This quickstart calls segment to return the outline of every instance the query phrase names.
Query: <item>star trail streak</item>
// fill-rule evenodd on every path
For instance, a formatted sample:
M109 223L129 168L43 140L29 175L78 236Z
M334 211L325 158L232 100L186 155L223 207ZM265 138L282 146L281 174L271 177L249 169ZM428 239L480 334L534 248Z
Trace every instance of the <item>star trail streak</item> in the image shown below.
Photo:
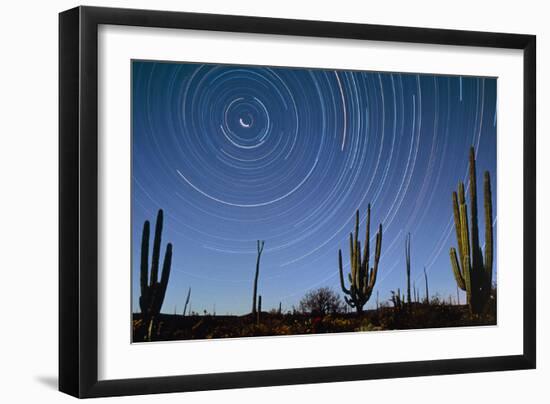
M140 239L144 220L153 220L159 207L165 210L164 243L170 241L174 246L172 273L163 308L164 312L181 311L189 285L193 288L192 305L199 313L215 304L220 314L249 312L256 253L256 239L266 240L259 283L264 307L270 309L282 302L283 309L290 309L311 287L328 286L339 292L337 251L343 248L345 264L349 269L348 240L356 209L360 210L363 230L367 204L372 203L372 223L384 225L384 238L377 285L381 301L389 299L390 289L405 288L404 234L411 233L412 279L421 280L425 265L430 278L430 291L446 297L457 292L449 261L449 248L456 244L452 219L451 193L461 179L467 182L468 150L472 144L476 149L478 175L489 169L493 184L493 213L496 226L496 183L497 80L493 78L229 65L132 61L132 208L133 310L138 312Z

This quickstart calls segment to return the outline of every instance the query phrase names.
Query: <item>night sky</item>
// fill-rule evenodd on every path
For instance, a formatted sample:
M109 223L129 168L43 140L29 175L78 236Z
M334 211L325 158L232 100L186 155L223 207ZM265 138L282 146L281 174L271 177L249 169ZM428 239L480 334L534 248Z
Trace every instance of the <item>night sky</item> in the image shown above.
M423 266L427 267L431 295L456 296L456 286L449 259L449 247L456 246L451 195L460 180L467 181L469 146L476 147L479 212L483 212L482 172L489 170L493 186L493 209L496 241L496 78L485 78L310 69L132 61L132 269L133 311L138 311L141 232L146 219L154 226L157 210L162 207L165 214L161 258L167 242L174 243L172 270L162 312L182 312L188 287L192 287L191 304L193 312L209 312L243 314L251 310L257 239L265 240L259 283L264 311L281 305L287 311L310 289L328 285L341 294L338 276L338 249L342 247L346 271L349 271L349 237L356 209L360 210L363 240L367 204L371 202L371 243L374 247L375 228L381 222L384 228L381 259L374 293L366 308L373 308L377 289L383 302L389 299L391 289L406 288L404 238L410 231L412 279L424 296ZM484 240L484 218L480 216L480 240Z

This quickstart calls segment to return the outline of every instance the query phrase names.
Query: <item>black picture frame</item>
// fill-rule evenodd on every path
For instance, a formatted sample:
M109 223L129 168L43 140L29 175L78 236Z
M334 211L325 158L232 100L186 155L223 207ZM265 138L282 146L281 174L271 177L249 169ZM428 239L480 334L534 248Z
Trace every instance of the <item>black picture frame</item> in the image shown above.
M59 387L61 391L80 398L283 385L494 371L535 368L536 362L536 117L536 36L526 35L313 21L128 9L78 7L59 14L59 267ZM523 179L524 183L523 196L523 355L504 356L289 369L98 381L98 270L98 65L98 28L100 24L286 35L448 45L519 49L523 51L524 71L523 108Z

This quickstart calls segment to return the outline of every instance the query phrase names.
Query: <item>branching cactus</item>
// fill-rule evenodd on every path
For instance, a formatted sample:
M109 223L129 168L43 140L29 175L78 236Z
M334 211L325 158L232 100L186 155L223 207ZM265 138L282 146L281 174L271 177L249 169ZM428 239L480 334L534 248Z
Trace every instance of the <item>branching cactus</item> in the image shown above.
M359 227L359 211L356 212L355 229L354 234L350 233L350 263L351 271L348 275L350 285L349 290L345 284L343 272L342 252L339 249L339 272L341 287L345 295L344 298L346 302L350 307L355 308L358 314L363 313L363 308L371 296L376 281L381 250L382 238L382 226L380 223L378 232L376 236L376 243L374 255L374 265L371 269L369 265L370 225L370 205L369 203L367 213L365 246L362 252L361 245L358 239Z
M464 183L460 181L458 192L453 192L453 206L455 227L458 247L458 257L455 248L450 248L450 257L453 271L458 287L466 292L468 306L472 314L478 314L482 312L490 298L492 282L493 248L492 206L490 176L488 170L484 174L484 203L485 225L485 253L484 255L479 243L479 235L477 211L477 195L475 155L473 146L470 150L469 165L471 222L468 224L468 209L465 197Z
M160 312L164 299L171 269L172 251L172 243L167 243L160 282L158 278L161 238L163 223L163 212L160 208L157 217L153 245L153 249L150 276L149 275L149 249L150 227L149 221L145 221L142 234L141 257L141 271L140 278L141 294L139 302L144 324L144 338L149 342L154 332L155 322Z

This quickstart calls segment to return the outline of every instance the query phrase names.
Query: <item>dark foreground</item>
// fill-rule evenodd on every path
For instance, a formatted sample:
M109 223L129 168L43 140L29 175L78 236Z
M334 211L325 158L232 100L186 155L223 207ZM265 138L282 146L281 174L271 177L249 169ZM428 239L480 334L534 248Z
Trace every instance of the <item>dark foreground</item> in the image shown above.
M283 314L262 312L258 321L257 317L250 315L241 316L207 315L202 316L196 315L188 316L160 314L155 333L152 337L152 341L163 341L264 336L313 334L364 331L396 330L411 329L496 325L496 310L490 309L484 315L471 316L467 306L449 305L428 305L419 303L400 310L388 307L367 311L359 316L355 313L322 315L302 314ZM144 342L141 314L135 313L133 317L134 342Z

